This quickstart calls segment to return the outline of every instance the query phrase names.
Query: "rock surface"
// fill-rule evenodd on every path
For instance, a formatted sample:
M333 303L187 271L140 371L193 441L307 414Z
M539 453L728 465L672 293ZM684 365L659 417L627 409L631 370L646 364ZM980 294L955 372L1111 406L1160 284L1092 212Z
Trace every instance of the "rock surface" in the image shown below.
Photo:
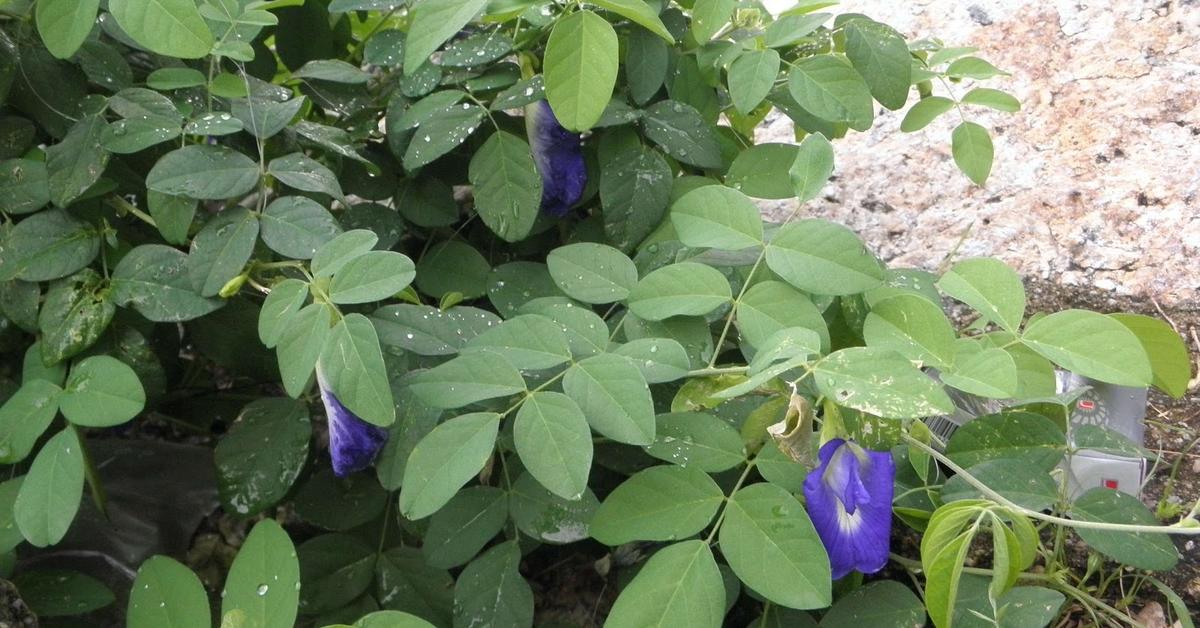
M909 37L938 37L950 45L969 45L1012 76L987 82L1019 97L1024 110L1011 115L973 108L967 114L993 131L997 159L986 188L976 187L957 171L950 154L950 133L958 117L950 113L914 135L899 132L903 112L882 112L872 130L837 141L837 169L823 199L815 200L801 213L836 220L856 230L890 265L935 268L948 256L995 255L1027 276L1149 299L1175 310L1200 310L1200 0L910 0L844 0L836 10L863 13L893 26ZM759 141L789 141L793 133L789 119L775 113L761 128ZM767 215L782 216L795 206L767 202ZM955 85L956 95L966 93L967 85Z

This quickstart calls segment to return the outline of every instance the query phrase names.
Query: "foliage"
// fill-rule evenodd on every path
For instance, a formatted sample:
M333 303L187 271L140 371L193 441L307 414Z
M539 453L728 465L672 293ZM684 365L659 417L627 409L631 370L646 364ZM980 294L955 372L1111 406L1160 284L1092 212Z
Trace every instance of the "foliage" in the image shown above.
M1073 526L1096 554L1138 570L1170 570L1178 556L1164 532L1194 533L1194 514L1163 528L1137 499L1097 488L1072 502L1056 466L1079 447L1059 419L1075 400L1055 396L1055 366L1106 382L1182 394L1191 373L1178 336L1153 318L1074 311L1028 316L1021 279L996 259L964 259L937 272L887 267L846 227L794 213L781 223L764 223L753 199L816 199L834 170L833 140L872 127L877 109L906 110L900 130L915 133L945 114L957 117L949 141L955 164L979 186L992 171L993 142L975 112L1019 110L1015 98L982 82L1005 74L967 49L911 40L863 15L819 12L832 3L808 0L775 18L754 2L606 0L563 4L523 0L7 0L0 3L0 346L0 457L12 478L0 486L6 575L20 553L62 542L87 499L104 512L106 488L88 450L163 420L212 435L221 508L252 526L212 604L192 569L163 555L141 563L127 601L128 626L208 626L214 610L222 626L532 626L537 600L521 565L568 543L598 557L620 586L607 626L718 626L737 617L764 625L850 625L865 618L892 625L1046 625L1069 596L1105 622L1124 617L1085 584L1092 577L1134 589L1158 582L1139 572L1066 570L1063 540ZM904 581L831 580L830 560L803 498L820 443L845 437L895 458L895 515L923 535L919 557L892 556L923 590L924 604ZM23 566L13 576L30 606L43 617L92 611L114 603L107 585L77 571L61 575ZM954 412L951 393L1007 402L942 443L920 419ZM795 122L797 144L755 144L753 128L776 110ZM338 472L373 465L342 479L329 472L325 433L332 447L367 447ZM943 296L967 305L978 317L960 330L943 313ZM988 569L964 567L974 542L991 544ZM573 208L560 218L541 210L550 193ZM535 111L544 99L561 126L540 127ZM1092 440L1121 448L1119 435L1092 433ZM544 147L546 128L567 147ZM551 150L582 160L567 168ZM575 190L558 175L581 174Z

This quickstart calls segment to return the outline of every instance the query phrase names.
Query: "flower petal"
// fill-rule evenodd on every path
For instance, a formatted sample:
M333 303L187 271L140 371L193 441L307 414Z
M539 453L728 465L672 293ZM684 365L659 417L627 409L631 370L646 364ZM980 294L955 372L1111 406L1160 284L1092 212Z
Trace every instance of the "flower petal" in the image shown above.
M895 465L889 452L866 451L865 460L861 462L853 449L857 445L836 439L825 444L818 453L822 464L808 474L804 484L806 506L815 527L829 555L833 578L840 578L855 570L870 574L879 570L887 563L890 539L892 502ZM855 503L847 505L843 499L849 499Z
M328 417L329 435L329 446L334 474L340 477L365 469L371 464L387 440L388 431L364 421L350 411L336 397L319 379L321 397Z
M526 106L526 125L533 156L543 182L541 210L552 215L562 216L581 199L587 180L586 168L581 148L580 136L567 130L560 125L546 101L540 101Z

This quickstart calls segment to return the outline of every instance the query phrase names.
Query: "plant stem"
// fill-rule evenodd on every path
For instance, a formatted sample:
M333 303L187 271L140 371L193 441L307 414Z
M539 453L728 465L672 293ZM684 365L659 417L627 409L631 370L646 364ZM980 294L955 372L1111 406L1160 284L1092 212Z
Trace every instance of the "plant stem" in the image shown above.
M915 447L933 457L953 471L989 499L1015 512L1031 518L1077 529L1090 529L1132 533L1147 533L1193 535L1200 535L1200 527L1184 527L1177 524L1167 526L1149 525L1120 524L1070 519L1042 513L1025 508L1013 502L989 487L939 451L904 433L903 438L910 446Z
M714 345L713 355L709 361L708 368L713 368L721 351L721 348L726 338L735 316L741 300L747 291L757 270L765 258L766 249L765 245L751 268L744 281L738 295L734 300L731 305L730 311L726 319L721 333L717 341Z
M750 459L745 468L727 497L720 514L709 533L705 539L705 544L711 544L725 517L728 509L728 501L732 499L740 489L754 467L757 459Z

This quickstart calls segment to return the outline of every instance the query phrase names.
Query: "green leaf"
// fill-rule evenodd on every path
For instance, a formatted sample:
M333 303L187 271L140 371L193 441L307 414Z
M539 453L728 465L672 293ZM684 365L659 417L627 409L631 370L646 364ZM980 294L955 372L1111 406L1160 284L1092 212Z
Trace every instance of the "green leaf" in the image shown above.
M399 507L404 517L414 520L424 518L439 510L469 481L479 473L493 453L500 419L496 413L475 413L455 417L439 425L419 442L410 455L405 472L405 481L399 497Z
M499 488L488 486L473 486L461 490L443 507L433 514L422 544L421 550L428 564L434 567L446 569L466 564L493 538L502 530L508 518L508 494Z
M0 209L15 215L33 213L50 202L47 167L44 162L27 159L12 159L0 163Z
M872 96L887 109L896 110L904 106L912 82L911 77L912 58L904 38L888 25L865 19L848 21L844 29L846 40L846 54L851 63L868 85Z
M478 149L470 161L468 177L474 188L477 212L486 225L503 240L514 243L529 235L539 214L542 192L542 181L532 156L529 144L511 133L497 131Z
M781 330L799 327L816 332L820 339L820 347L829 348L830 338L825 319L809 297L785 283L777 281L763 281L753 285L742 295L737 307L736 324L744 342L758 349L769 349L769 340Z
M1015 359L1007 351L997 348L981 348L979 344L969 339L958 340L958 351L952 367L940 373L940 377L945 384L969 393L987 398L1004 399L1015 397L1019 389L1019 375Z
M254 213L245 208L238 207L225 210L210 220L193 239L185 264L192 287L202 296L209 297L217 295L228 281L239 275L252 254L259 232L259 223Z
M205 75L201 72L192 68L182 67L165 67L154 70L146 77L146 86L154 90L167 91L203 86L206 81Z
M330 390L346 408L363 420L374 425L386 427L395 421L395 407L377 335L373 326L363 314L352 313L347 315L333 327L318 360L318 371L322 386Z
M375 325L382 343L403 348L419 355L450 355L456 353L465 346L468 341L500 322L500 318L491 312L471 307L460 306L445 310L427 306L400 304L381 307L369 316Z
M20 279L26 281L46 281L70 275L88 265L99 252L100 241L98 233L89 225L58 209L51 209L39 212L23 220L12 229L3 245L5 254L0 260L0 280Z
M522 314L507 320L485 331L469 341L462 350L463 354L481 351L490 351L501 355L518 369L547 369L570 361L571 353L565 334L558 325L546 317L529 314Z
M317 536L306 541L297 548L302 586L299 604L300 611L305 614L316 614L345 606L367 591L375 576L377 555L373 547L356 537L345 534L335 534Z
M779 53L772 49L748 52L738 57L731 65L728 71L728 83L730 95L737 110L744 115L750 115L772 90L779 71L781 61Z
M607 545L616 546L635 541L665 541L682 539L695 535L711 523L724 499L724 493L708 474L697 468L671 465L649 467L635 474L614 489L601 505L592 521L590 531L593 538Z
M580 132L590 129L600 118L613 93L618 71L618 39L611 25L601 17L588 10L580 10L556 21L547 43L543 67L546 97L561 125L570 130Z
M1014 333L1019 330L1025 312L1026 298L1023 284L1019 276L1009 267L995 258L972 258L956 263L937 283L938 288L945 294L970 306L987 319Z
M998 69L990 63L978 57L971 56L958 59L949 65L945 72L947 77L956 78L968 78L980 80L1009 74Z
M369 230L361 229L355 229L338 235L321 246L312 256L311 269L316 278L331 277L348 263L372 250L378 242L378 236Z
M639 370L648 383L662 383L676 381L687 376L690 369L690 360L684 347L676 340L669 338L640 338L624 344L614 350L613 353L628 358Z
M864 131L870 127L873 121L873 104L871 92L863 79L848 62L830 54L823 54L798 60L789 74L788 86L789 92L799 105L814 116L830 122L845 122L854 130Z
M487 290L489 300L495 310L503 315L512 316L520 306L536 298L562 296L544 264L528 261L516 261L499 265L489 273Z
M702 45L708 43L729 21L736 4L736 0L696 0L692 9L691 32L696 41Z
M94 25L99 7L99 0L39 0L36 5L36 21L39 35L48 50L58 59L67 59L74 55L86 39Z
M926 619L923 604L908 587L898 581L884 580L869 583L854 590L840 599L821 619L821 628L858 628L865 625L894 626L921 626Z
M370 79L370 75L359 68L339 59L315 59L306 63L292 74L292 78L310 79L347 84L366 84Z
M31 452L35 445L57 414L62 390L58 385L41 379L32 379L27 381L0 406L0 463L11 464L24 460Z
M827 21L832 15L828 13L817 13L809 14L788 12L781 15L768 26L763 36L764 44L772 48L791 46L810 34Z
M601 166L599 192L603 210L604 233L611 244L624 251L630 251L659 226L671 197L673 174L671 167L659 152L649 147L637 146L620 151Z
M622 443L645 446L653 442L655 430L653 405L647 384L640 371L625 358L609 354L599 354L574 363L563 378L563 390L583 411L593 429L602 435Z
M1155 455L1119 432L1096 425L1071 425L1071 444L1078 449L1083 449L1120 456L1142 458L1153 460Z
M665 100L654 104L645 110L643 118L645 136L661 147L670 155L680 161L702 168L720 168L723 163L720 146L712 129L694 107L683 102L671 100Z
M948 539L938 546L941 550L927 560L923 557L927 581L926 588L926 608L936 627L949 627L954 610L964 563L972 544L976 527L972 527L967 531Z
M630 29L627 35L624 71L630 95L636 104L644 104L660 91L667 76L669 61L669 46L660 38L646 29ZM642 0L631 0L640 4Z
M1147 388L1153 381L1151 363L1137 336L1128 327L1108 316L1084 310L1067 310L1037 319L1028 325L1021 339L1025 345L1062 367L1075 373L1113 384Z
M734 571L744 583L767 599L790 608L823 608L831 603L829 562L819 538L801 504L784 489L769 483L758 483L738 490L729 501L719 536L722 553Z
M311 259L317 250L341 233L341 228L328 210L309 198L300 196L286 196L275 199L264 211L261 217L261 227L263 243L284 257L295 259Z
M921 296L910 294L898 294L875 303L866 317L863 328L863 336L869 346L895 350L908 359L937 367L944 371L955 362L955 330L940 307Z
M195 199L179 196L166 195L152 190L147 190L146 198L149 211L165 241L171 244L181 245L188 243L188 233L194 218L198 203Z
M86 358L73 366L59 400L61 412L71 423L88 427L108 427L124 423L135 417L145 407L145 393L136 373L131 367L113 357L99 355Z
M65 208L81 197L99 181L109 160L109 153L99 144L106 125L101 116L89 115L75 123L62 141L46 148L46 163L50 199L54 205Z
M304 105L306 101L305 97L301 96L281 102L277 102L264 98L252 97L234 101L231 105L231 114L242 122L247 132L259 139L265 140L281 132L296 115Z
M704 315L729 302L732 297L729 282L721 272L710 266L692 262L682 262L661 268L642 278L632 291L628 300L629 309L640 318L655 321L663 320L673 316Z
M920 130L932 123L936 118L954 108L956 103L952 99L940 96L926 96L914 104L908 111L902 121L900 128L902 132L909 133Z
M954 405L938 383L913 366L909 361L893 351L862 347L839 350L818 363L814 372L819 391L838 404L885 418L915 418L946 414L953 411Z
M568 299L551 297L535 299L522 306L518 312L522 314L536 314L547 317L559 324L565 333L572 355L577 359L604 352L609 344L609 330L603 319L589 309L581 307Z
M93 345L108 327L115 313L116 307L105 282L96 271L86 268L74 275L51 284L38 318L38 327L42 334L39 342L43 359L48 363L53 364L75 355Z
M834 154L832 145L826 137L819 133L813 133L806 136L799 146L799 150L794 161L790 166L789 175L795 194L801 204L817 197L832 175L834 164Z
M590 523L600 504L591 489L586 489L578 500L566 500L552 493L544 487L529 473L524 473L511 485L509 506L511 518L519 531L532 539L543 543L559 545L578 542L588 538Z
M964 104L980 105L1004 112L1016 112L1020 110L1020 102L1013 96L1000 90L988 88L974 88L964 95L960 102Z
M75 429L68 427L47 441L35 458L22 484L14 505L15 520L24 538L37 548L57 544L65 535L79 508L84 482L84 454Z
M112 298L120 305L131 307L147 319L157 322L180 322L200 317L219 308L223 304L219 299L202 297L192 289L192 283L187 274L187 256L176 249L159 244L145 244L137 247L124 256L113 271L112 280Z
M113 122L103 128L100 138L100 145L105 149L114 153L125 154L135 153L150 147L179 137L184 132L179 121L161 117L147 117L138 119L125 119Z
M14 511L13 507L24 479L24 475L20 475L0 483L0 548L6 553L10 552L24 542L24 538L16 524Z
M430 163L446 154L464 142L478 127L486 112L480 105L465 102L462 106L450 105L437 110L418 127L403 156L403 166L410 171Z
M552 392L538 392L527 398L518 412L514 424L514 440L517 452L529 473L550 491L568 500L578 500L586 488L593 450L589 425L578 405L564 394Z
M521 548L517 541L509 541L493 547L469 564L460 575L455 586L454 617L456 626L480 625L498 628L525 628L533 625L534 613L534 597L531 587L520 574Z
M410 10L412 14L412 21L408 29L404 53L404 70L407 75L411 75L427 61L430 55L434 52L447 40L458 32L484 9L487 0L419 0Z
M205 200L222 200L241 196L251 191L259 182L259 166L246 155L226 147L206 144L186 146L175 150L162 157L149 172L146 178L146 188L166 194Z
M76 571L55 569L51 568L19 572L13 579L14 587L19 587L24 603L28 605L28 610L34 613L45 622L49 624L49 618L85 614L111 605L115 599L113 592L102 582L90 576Z
M561 290L569 296L587 303L600 304L616 302L626 298L638 280L638 272L634 262L617 249L603 244L589 243L577 243L556 248L548 254L546 261L550 275Z
M660 37L670 44L676 43L674 38L661 20L654 8L641 0L599 0L593 3L603 9L610 11L628 19Z
M1047 471L1056 466L1063 456L1066 448L1066 439L1061 429L1050 420L1040 415L1024 412L1007 412L980 417L968 422L956 431L946 447L946 454L955 462L964 467L972 467L988 460L1001 460L1018 461L1025 465Z
M985 128L975 123L964 121L959 124L952 133L952 152L955 162L959 168L968 178L979 186L983 186L987 179L992 168L994 156L994 148L989 134Z
M221 614L225 618L240 615L245 625L261 628L291 628L296 620L299 597L300 579L299 567L295 549L286 532L272 519L264 519L256 523L234 559L222 592Z
M293 153L288 155L274 159L269 164L267 172L286 185L299 190L324 194L338 198L343 198L343 192L335 174L319 162L301 153Z
M488 277L492 268L487 259L477 250L467 243L455 240L450 240L433 245L425 255L418 260L416 284L420 291L435 298L440 298L451 292L458 292L466 299L477 298L486 294Z
M209 54L214 42L213 36L198 10L194 0L110 0L108 9L121 27L135 42L149 50L164 56L191 59L203 57Z
M767 248L766 257L767 265L783 279L798 289L815 294L834 295L848 295L863 292L881 284L884 276L883 266L865 247L860 239L846 227L819 219L805 219L787 224L779 229Z
M258 336L266 348L274 348L285 328L287 329L293 318L308 297L308 283L291 277L271 287L271 291L263 302L263 309L258 311Z
M725 591L720 571L706 542L693 540L670 545L656 552L619 595L604 625L608 628L620 628L628 626L654 626L662 628L720 628L724 614Z
M391 251L371 251L349 261L336 272L329 287L329 296L332 302L340 304L350 304L367 303L386 299L400 292L410 284L415 275L415 268L411 260L405 255Z
M186 566L166 556L156 555L142 563L130 591L126 616L128 628L209 628L211 613L206 592L195 573Z
M985 628L1000 625L1023 626L1048 626L1057 617L1065 599L1063 594L1047 588L1032 586L1021 586L1013 588L993 602L988 590L989 578L968 574L961 579L953 618L954 626L960 628Z
M226 511L245 517L254 515L282 500L297 478L307 458L312 429L307 406L302 402L286 398L264 398L253 401L244 408L236 421L218 443L213 454L221 502Z
M697 412L675 412L658 415L655 442L645 448L647 453L656 458L684 467L692 467L708 473L715 473L727 470L745 462L746 456L742 440L736 429L726 422L711 415Z
M324 346L330 334L331 314L325 304L313 303L300 309L293 317L278 339L277 353L281 382L290 397L297 398L303 393Z
M998 458L982 462L966 469L970 474L988 487L1021 506L1036 511L1049 510L1058 502L1058 487L1056 482L1047 471L1036 465L1013 463L1020 458ZM947 480L942 489L940 497L946 503L962 500L983 498L982 493L965 481L961 475L955 475Z
M1076 533L1093 549L1134 568L1156 571L1170 571L1178 563L1179 553L1168 534L1139 534L1107 530L1076 528ZM1157 525L1158 521L1150 510L1135 497L1115 490L1094 487L1075 500L1071 506L1071 516L1077 520L1118 524Z
M477 33L453 42L445 48L439 60L440 65L452 67L477 67L492 63L504 57L511 51L514 44L510 38L496 31Z
M519 372L509 361L499 354L485 351L463 355L412 377L410 388L426 403L437 408L457 408L488 399L513 395L525 390L525 384Z
M446 571L429 567L416 548L396 547L380 554L376 570L376 597L385 601L385 606L390 609L399 609L427 619L442 627L450 625L453 603L454 580ZM393 628L393 624L382 622L372 624L376 628Z
M760 246L763 238L763 228L758 207L742 193L733 188L716 185L709 185L694 189L680 197L671 207L671 221L681 241L690 247L707 247L734 250Z
M765 143L752 146L740 152L731 165L725 179L727 185L745 194L756 198L773 199L785 199L795 196L796 190L791 181L790 169L796 161L799 151L798 147L790 144L774 143Z
M345 531L358 527L379 517L384 512L390 497L377 480L366 474L352 474L344 478L335 477L332 467L325 467L310 476L295 494L293 500L296 514L304 521L328 530Z
M1186 393L1188 383L1191 377L1191 364L1187 348L1180 336L1172 327L1160 320L1144 315L1118 313L1109 315L1135 334L1149 358L1154 386L1176 398L1180 398Z

